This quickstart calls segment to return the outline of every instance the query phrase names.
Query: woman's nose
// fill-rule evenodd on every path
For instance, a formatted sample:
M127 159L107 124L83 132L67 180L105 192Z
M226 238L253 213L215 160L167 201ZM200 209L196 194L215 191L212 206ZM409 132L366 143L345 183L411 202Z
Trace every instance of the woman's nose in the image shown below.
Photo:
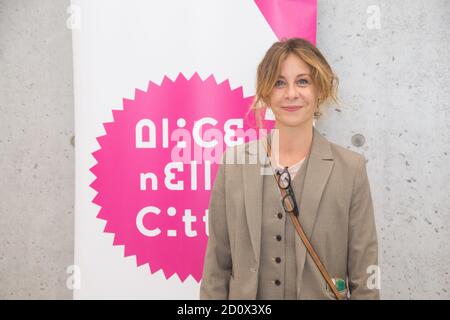
M294 85L288 85L286 91L286 97L290 100L294 100L292 99L298 98L299 94L297 90Z

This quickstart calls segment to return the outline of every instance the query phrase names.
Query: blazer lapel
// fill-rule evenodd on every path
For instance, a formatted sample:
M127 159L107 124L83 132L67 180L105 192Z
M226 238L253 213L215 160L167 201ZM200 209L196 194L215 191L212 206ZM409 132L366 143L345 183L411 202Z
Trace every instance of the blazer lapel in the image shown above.
M312 146L307 165L307 169L304 182L302 194L302 199L297 199L300 203L299 212L299 220L309 240L311 239L314 229L318 208L326 185L334 165L334 158L331 150L329 141L322 136L315 127L313 129L313 139ZM304 269L306 258L308 254L307 249L300 238L297 234L295 239L297 266L297 287L302 289L302 276ZM315 249L314 243L311 243ZM322 261L324 259L320 257Z
M270 168L269 159L265 156L266 154L265 148L263 143L263 139L259 139L246 145L245 154L251 157L256 157L256 163L245 164L243 172L243 184L245 208L248 226L253 249L256 260L259 264L260 255L262 218L262 203L264 168Z

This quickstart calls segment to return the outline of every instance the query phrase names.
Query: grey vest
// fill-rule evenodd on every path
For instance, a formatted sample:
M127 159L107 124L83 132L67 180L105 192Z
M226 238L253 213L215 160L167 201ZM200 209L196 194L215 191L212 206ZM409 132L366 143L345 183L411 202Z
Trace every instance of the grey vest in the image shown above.
M262 219L261 242L260 265L258 279L258 289L256 299L297 299L297 293L296 278L297 272L295 248L295 237L298 237L294 226L289 215L286 215L281 202L281 195L273 175L264 175L263 180L263 200ZM302 164L291 183L294 190L298 208L300 208L301 196L309 158L309 155Z

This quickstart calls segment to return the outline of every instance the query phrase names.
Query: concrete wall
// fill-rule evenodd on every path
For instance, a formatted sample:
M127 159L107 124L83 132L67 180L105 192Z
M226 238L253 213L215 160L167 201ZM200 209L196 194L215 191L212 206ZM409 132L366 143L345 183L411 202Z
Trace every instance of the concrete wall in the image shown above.
M383 299L450 299L450 293L450 187L450 124L450 68L448 56L450 49L450 2L443 0L424 1L418 0L381 1L319 0L317 44L341 78L340 93L342 105L328 110L318 123L318 128L332 141L364 154L368 160L368 168L379 233L382 295ZM0 299L33 298L54 298L71 299L72 293L66 287L66 268L73 263L73 158L73 103L71 35L66 26L68 0L0 0L0 171Z
M72 291L66 288L66 267L73 264L74 159L74 149L71 143L74 131L73 116L73 85L71 32L66 26L68 0L0 0L0 220L0 299L72 299Z
M368 160L367 164L379 235L381 275L381 294L383 299L450 299L450 164L450 58L450 2L443 0L422 1L418 0L381 1L319 0L318 29L317 45L321 49L340 77L342 107L328 110L327 116L319 121L321 130L333 141L365 155Z

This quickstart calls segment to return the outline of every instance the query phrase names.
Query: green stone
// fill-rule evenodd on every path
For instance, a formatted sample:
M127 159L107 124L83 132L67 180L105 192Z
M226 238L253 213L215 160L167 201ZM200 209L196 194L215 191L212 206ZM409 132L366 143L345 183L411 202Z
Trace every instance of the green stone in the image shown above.
M343 279L339 278L338 277L335 281L335 284L338 291L342 291L345 290L346 287L345 282Z

